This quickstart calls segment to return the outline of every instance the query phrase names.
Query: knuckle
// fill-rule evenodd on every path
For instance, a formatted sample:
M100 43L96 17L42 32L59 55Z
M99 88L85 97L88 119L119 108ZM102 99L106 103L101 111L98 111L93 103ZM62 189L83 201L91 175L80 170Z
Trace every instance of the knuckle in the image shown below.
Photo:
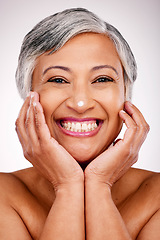
M26 159L27 158L29 157L32 156L32 148L29 146L27 146L23 151L23 153Z
M32 151L31 148L28 148L26 152L28 156L31 156L32 155Z
M18 117L15 122L16 130L20 124L20 119Z
M138 155L136 155L133 160L133 164L135 164L138 160Z
M136 133L139 129L139 128L135 123L132 127L133 134L134 133Z
M150 128L150 126L146 123L147 124L143 124L140 126L143 132L146 134L149 132Z
M30 126L31 122L30 116L29 118L28 116L25 122L25 127L28 128Z
M15 126L15 130L18 134L18 128L16 124Z
M32 160L35 159L39 158L39 155L40 157L42 153L39 147L35 147L35 148L29 146L23 150L23 154L26 159L30 161L31 158Z
M148 123L146 123L146 128L147 134L150 130L150 127Z
M41 129L42 125L39 121L36 121L36 127L37 129Z
M35 118L35 125L37 129L41 129L42 125L37 116Z
M21 133L22 127L22 123L18 117L15 123L15 130L19 136L20 131Z
M25 150L23 152L24 157L27 159L29 158L28 152Z

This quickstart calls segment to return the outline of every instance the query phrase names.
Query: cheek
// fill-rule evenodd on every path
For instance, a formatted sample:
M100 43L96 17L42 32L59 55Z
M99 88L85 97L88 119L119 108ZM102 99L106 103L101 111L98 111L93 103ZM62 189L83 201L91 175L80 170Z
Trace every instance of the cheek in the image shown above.
M110 89L107 93L103 95L102 104L103 108L105 109L108 114L109 119L110 117L119 118L119 114L118 114L121 109L123 109L124 105L125 98L124 95L124 91L122 87L122 89L116 88L114 89Z
M105 105L103 105L103 107L105 110L107 114L107 122L108 128L107 126L108 131L108 135L111 141L112 142L118 135L121 130L122 126L123 126L123 122L119 115L119 111L123 109L124 107L124 102L125 100L124 93L123 89L121 90L117 88L116 89L108 91L108 93L105 98Z
M119 116L119 111L123 109L124 107L124 103L125 99L124 98L124 94L119 91L111 91L106 95L105 100L103 98L103 108L104 108L107 115L106 127L107 127L106 135L106 139L110 139L108 141L108 145L110 145L117 137L120 132L123 125L123 121L122 120ZM105 105L104 103L105 101Z
M48 124L51 118L51 117L54 113L58 107L63 101L61 96L63 96L63 95L56 92L57 91L52 91L52 89L50 90L43 90L39 92L40 100L41 106L42 104L43 109L47 124Z

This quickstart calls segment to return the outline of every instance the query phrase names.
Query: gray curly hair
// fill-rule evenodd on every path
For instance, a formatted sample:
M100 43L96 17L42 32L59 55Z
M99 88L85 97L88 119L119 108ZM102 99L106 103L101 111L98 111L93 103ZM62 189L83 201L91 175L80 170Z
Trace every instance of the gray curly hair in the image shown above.
M123 67L124 77L124 81L126 92L126 101L131 99L132 88L133 84L136 79L137 75L137 68L134 56L128 44L116 28L100 19L97 15L85 9L81 8L71 8L73 9L68 9L45 18L45 19L38 23L25 37L23 41L19 57L17 70L16 73L16 81L18 90L22 98L25 99L27 95L32 89L32 76L35 66L36 58L45 52L50 51L49 55L53 53L59 49L69 40L75 36L81 33L92 32L94 33L105 34L112 40L115 46Z

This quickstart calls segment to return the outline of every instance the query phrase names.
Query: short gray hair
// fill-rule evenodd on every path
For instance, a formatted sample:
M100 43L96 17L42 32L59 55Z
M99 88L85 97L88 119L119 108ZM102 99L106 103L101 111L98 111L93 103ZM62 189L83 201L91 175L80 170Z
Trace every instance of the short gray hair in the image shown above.
M37 57L45 52L50 51L49 55L53 53L59 49L69 40L75 36L81 33L91 32L95 33L104 34L108 36L113 42L115 46L123 67L124 75L124 80L126 91L126 101L131 99L132 88L133 84L136 79L137 75L137 68L134 56L128 44L116 28L100 19L97 15L85 9L81 8L71 8L73 9L68 9L45 18L45 19L38 23L25 37L20 52L16 74L16 81L19 92L22 98L25 99L27 95L32 89L32 75L34 70L35 64Z

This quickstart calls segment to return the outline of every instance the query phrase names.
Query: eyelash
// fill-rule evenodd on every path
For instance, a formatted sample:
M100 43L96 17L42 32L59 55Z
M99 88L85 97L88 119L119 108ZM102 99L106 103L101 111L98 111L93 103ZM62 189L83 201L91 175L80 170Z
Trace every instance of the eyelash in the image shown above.
M101 77L97 78L94 82L93 80L92 84L95 83L101 83L110 82L114 82L114 80L112 78L108 77ZM62 78L51 78L46 82L54 82L59 84L59 83L63 84L66 83L70 83L68 82Z
M70 83L68 82L62 78L51 78L46 82L51 82L60 83L64 84L62 83Z
M95 82L100 83L110 82L114 82L114 81L111 77L100 77L98 78L94 81L91 83L97 83Z

